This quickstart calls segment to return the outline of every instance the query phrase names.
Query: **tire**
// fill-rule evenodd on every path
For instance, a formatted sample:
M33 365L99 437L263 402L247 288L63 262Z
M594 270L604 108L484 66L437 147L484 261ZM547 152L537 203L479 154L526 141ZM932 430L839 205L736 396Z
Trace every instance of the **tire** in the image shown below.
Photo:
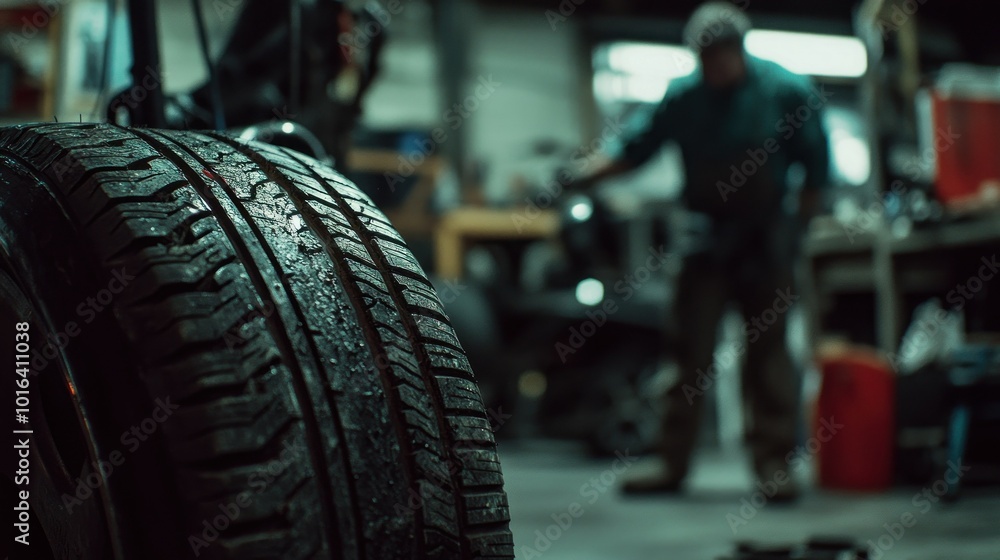
M365 195L332 170L296 152L212 134L125 128L92 124L39 124L0 129L0 288L6 329L24 323L31 338L32 505L55 557L171 559L182 558L497 559L514 557L506 497L490 424L468 363L433 288L397 233Z

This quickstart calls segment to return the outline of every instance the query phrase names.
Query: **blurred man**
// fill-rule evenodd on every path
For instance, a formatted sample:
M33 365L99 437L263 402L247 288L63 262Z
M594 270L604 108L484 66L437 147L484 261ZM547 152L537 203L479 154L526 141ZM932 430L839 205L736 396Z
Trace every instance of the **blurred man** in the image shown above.
M742 42L751 25L743 11L725 1L702 4L685 27L685 40L700 58L700 71L673 82L646 129L626 143L622 157L579 182L587 186L634 169L649 161L668 140L680 146L686 179L681 198L688 210L701 216L708 223L702 249L685 254L675 302L680 379L668 392L661 444L664 468L655 475L626 481L625 493L677 492L687 474L702 412L703 393L715 383L713 361L717 328L728 303L736 302L744 315L746 342L733 351L745 359L742 382L747 423L746 438L752 454L754 471L776 502L796 499L798 491L787 462L796 441L800 385L785 346L787 312L798 298L793 288L793 269L801 228L818 207L819 190L827 181L829 155L820 115L828 94L780 66L747 55ZM801 163L806 175L798 195L798 212L788 211L789 170L793 163Z

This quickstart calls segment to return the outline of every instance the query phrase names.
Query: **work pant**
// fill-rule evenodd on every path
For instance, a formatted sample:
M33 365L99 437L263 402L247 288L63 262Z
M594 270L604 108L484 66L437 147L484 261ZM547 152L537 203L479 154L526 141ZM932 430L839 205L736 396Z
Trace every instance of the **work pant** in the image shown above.
M733 349L732 355L741 357L744 361L741 369L746 441L752 454L755 472L762 477L770 477L776 469L786 468L785 457L795 446L799 408L799 380L791 362L786 345L787 314L796 299L791 265L766 264L767 258L759 260L753 274L741 274L741 268L730 263L723 264L708 258L689 257L685 261L680 275L675 303L678 363L681 376L668 392L662 431L661 449L671 475L682 478L686 475L703 413L704 394L713 389L719 377L713 361L720 321L729 303L737 303L746 322L742 330L747 337Z

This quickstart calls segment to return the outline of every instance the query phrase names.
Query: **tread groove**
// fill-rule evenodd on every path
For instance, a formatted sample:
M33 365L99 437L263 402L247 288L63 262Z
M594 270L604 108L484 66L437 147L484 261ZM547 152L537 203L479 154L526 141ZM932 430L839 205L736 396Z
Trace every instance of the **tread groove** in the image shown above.
M136 535L118 545L130 556L253 558L371 560L417 558L432 560L512 560L508 505L494 436L470 365L436 291L403 239L367 196L331 168L297 152L208 132L124 128L105 124L43 123L0 129L0 179L14 185L0 214L10 224L11 245L35 248L13 271L23 278L52 278L38 290L44 312L73 317L73 302L102 290L112 273L122 285L98 329L87 330L88 344L74 346L94 385L83 385L83 400L102 413L99 434L104 442L148 414L147 404L160 397L179 406L175 415L111 485L122 506L119 526ZM217 510L247 492L252 496L243 516L210 540L213 547L200 553L191 539ZM53 223L54 236L34 237L31 217ZM120 353L100 352L105 343L121 349ZM159 484L142 485L152 475Z
M272 181L281 187L300 213L305 223L313 225L312 229L319 237L330 257L335 264L349 299L359 315L364 316L369 312L363 296L352 283L349 269L345 263L348 256L344 254L330 241L327 229L304 201L295 195L299 191L290 179L275 165L261 154L248 146L224 135L213 133L206 134L233 147L259 166ZM384 360L379 360L378 343L382 339L371 325L361 322L367 346L371 351L386 391L387 399L397 400ZM398 411L402 409L396 401L396 413L392 414L394 427L397 433L402 457L408 466L406 472L412 483L415 477L412 471L412 464L407 458L413 453L405 432L406 427ZM420 517L415 515L419 529ZM363 519L358 511L358 520ZM359 544L363 541L359 535Z
M174 164L192 185L206 205L213 208L223 230L233 245L239 258L261 297L269 293L268 284L252 264L254 260L250 250L236 230L235 225L225 218L226 213L213 198L204 194L211 192L208 184L180 157L171 151L165 144L153 137L151 133L145 133L132 129L124 129L144 140L152 148ZM265 319L279 345L281 353L287 357L285 362L293 373L297 398L301 408L307 412L306 433L315 449L321 449L323 440L318 431L315 412L312 407L303 372L296 358L296 352L281 318L275 313ZM341 541L336 529L335 514L330 505L333 501L330 483L325 475L328 471L325 459L321 453L311 454L317 474L317 484L324 498L321 502L325 527L331 550L339 550ZM267 253L269 264L273 267L276 261L250 219L244 216L249 226L254 229L258 239ZM217 182L230 198L234 194L215 173ZM283 290L289 291L286 281L283 278ZM242 210L241 205L236 205L238 209Z
M384 281L393 302L396 306L425 384L434 406L440 434L447 454L454 449L455 442L443 413L445 407L437 381L429 370L429 361L420 340L420 336L412 317L408 312L402 292L396 280L389 271L394 271L381 249L369 239L364 236L359 236L373 261L381 265L377 268ZM327 192L334 200L347 220L352 223L355 231L367 231L361 221L337 190L329 184L325 177L316 172L312 167L290 151L281 150L289 157L307 169L314 179L326 188ZM458 494L461 488L459 476L452 468L449 472L453 491ZM455 506L460 519L465 521L467 517L463 500L456 496ZM461 554L463 558L471 557L468 540L460 537ZM460 524L459 533L468 531L464 524ZM423 278L419 278L423 282L427 282Z

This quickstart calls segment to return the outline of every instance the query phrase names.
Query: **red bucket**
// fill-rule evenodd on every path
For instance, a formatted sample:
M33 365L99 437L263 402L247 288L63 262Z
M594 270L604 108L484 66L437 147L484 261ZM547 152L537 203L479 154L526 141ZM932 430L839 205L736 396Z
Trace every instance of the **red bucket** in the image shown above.
M954 65L946 68L931 94L932 108L933 138L929 139L936 157L936 170L935 185L938 198L948 207L965 210L996 204L1000 198L1000 97L1000 71L992 68L987 69L960 65Z
M846 347L835 351L824 352L820 359L822 382L816 409L814 432L819 448L817 452L819 485L831 489L862 491L884 491L892 485L895 423L895 398L894 375L888 363L871 349Z

